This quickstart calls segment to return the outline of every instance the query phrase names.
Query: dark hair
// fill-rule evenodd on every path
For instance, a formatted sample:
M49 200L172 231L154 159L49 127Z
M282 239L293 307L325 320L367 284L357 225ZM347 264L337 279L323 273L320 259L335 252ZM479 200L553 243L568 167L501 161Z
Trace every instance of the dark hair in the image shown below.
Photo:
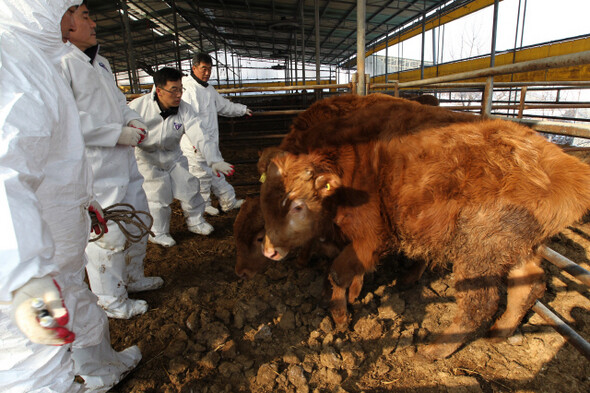
M206 53L200 52L195 55L192 60L192 64L193 66L197 66L201 63L206 63L204 64L212 65L212 59L210 55Z
M153 74L153 78L154 84L158 87L163 87L170 81L177 81L181 79L183 75L180 71L174 68L168 67L163 67L157 71Z
M83 0L78 6L80 6L85 5L88 9L88 2L87 0Z

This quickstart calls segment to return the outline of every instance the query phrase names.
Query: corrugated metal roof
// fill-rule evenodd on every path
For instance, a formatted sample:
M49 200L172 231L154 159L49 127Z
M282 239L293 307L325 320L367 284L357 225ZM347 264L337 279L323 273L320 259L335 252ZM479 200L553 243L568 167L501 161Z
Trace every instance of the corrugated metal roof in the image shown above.
M138 0L89 0L88 5L97 25L97 36L101 45L101 52L118 72L128 70L132 61L136 62L138 68L150 72L153 66L191 58L196 51L210 52L224 49L245 57L283 60L296 58L300 62L304 47L306 63L316 63L316 28L315 22L316 0L291 1L287 0ZM341 65L356 54L357 24L357 0L317 0L319 19L320 64ZM367 47L390 32L421 22L423 15L442 14L474 1L468 0L366 0L366 39ZM128 50L122 6L127 3L133 51ZM217 59L218 63L223 64L226 59Z

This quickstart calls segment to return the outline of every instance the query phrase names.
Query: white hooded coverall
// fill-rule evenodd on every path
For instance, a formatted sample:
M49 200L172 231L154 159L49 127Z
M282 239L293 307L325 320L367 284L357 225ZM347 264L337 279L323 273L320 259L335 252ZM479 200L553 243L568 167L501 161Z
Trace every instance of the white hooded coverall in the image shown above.
M141 211L148 211L147 199L142 187L143 179L138 170L133 147L117 144L123 125L127 125L129 121L142 118L127 106L125 97L116 84L108 61L97 53L92 63L87 55L72 44L72 50L62 58L61 64L64 74L74 93L80 116L87 155L94 177L93 191L96 199L103 208L119 203L126 203ZM128 301L126 286L129 282L142 280L144 273L144 260L146 253L147 236L136 243L128 242L116 223L108 221L108 232L100 241L89 243L86 249L88 260L88 273L91 289L99 297L99 303L107 312L110 317L127 318L147 309L147 304L141 300ZM125 228L133 234L138 229L130 225Z
M85 258L84 253L90 229L90 222L87 207L91 199L91 174L86 161L78 114L72 92L59 73L59 60L66 48L61 39L60 20L70 6L77 4L76 0L2 0L0 4L0 186L0 221L3 225L0 246L0 391L13 393L34 392L78 392L82 385L74 383L74 375L106 375L110 387L119 379L121 373L136 365L141 356L136 346L118 354L111 348L106 315L84 281ZM19 331L9 317L13 292L34 277L42 277L51 274L61 287L64 301L70 315L67 327L77 335L72 345L54 346L33 343ZM98 388L94 392L105 391Z
M201 194L207 205L211 205L211 190L218 197L222 210L229 210L235 199L235 192L233 188L226 180L223 174L218 177L212 174L211 163L223 161L219 146L219 132L218 115L229 117L237 117L245 115L248 106L238 103L234 103L220 95L211 84L206 87L198 83L190 74L182 80L185 91L182 98L196 110L200 119L204 138L214 146L208 151L202 151L184 136L181 141L181 148L189 163L189 169L193 175L199 178L201 189Z
M211 145L203 136L200 120L194 110L184 101L180 102L177 114L173 114L164 119L161 115L161 110L155 98L155 88L151 92L130 102L129 106L142 116L147 127L148 134L146 138L136 149L136 156L140 172L145 177L144 188L147 195L150 212L154 219L152 230L156 236L169 234L169 228L171 212L170 205L175 197L179 200L185 216L188 227L197 226L205 222L203 215L205 204L199 192L200 188L199 180L189 172L187 160L183 155L179 144L181 137L185 136L202 150L211 150Z

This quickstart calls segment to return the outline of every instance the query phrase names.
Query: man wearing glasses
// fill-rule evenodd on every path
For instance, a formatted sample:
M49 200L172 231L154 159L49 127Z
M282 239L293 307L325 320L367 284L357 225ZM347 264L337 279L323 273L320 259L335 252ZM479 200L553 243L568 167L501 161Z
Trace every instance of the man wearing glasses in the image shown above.
M193 145L204 151L210 150L212 146L203 136L200 120L193 108L182 100L183 89L181 72L174 68L164 67L153 74L154 86L152 92L130 102L128 106L138 112L144 119L149 135L135 151L139 169L145 180L144 185L148 200L149 208L154 220L152 230L156 237L150 237L151 242L170 248L176 244L169 231L172 204L174 197L180 201L189 231L197 234L208 235L213 231L213 227L203 219L205 203L199 192L200 190L199 180L189 172L187 159L182 154L180 147L180 139L185 134ZM221 172L228 173L232 170L230 165L222 161L212 164Z

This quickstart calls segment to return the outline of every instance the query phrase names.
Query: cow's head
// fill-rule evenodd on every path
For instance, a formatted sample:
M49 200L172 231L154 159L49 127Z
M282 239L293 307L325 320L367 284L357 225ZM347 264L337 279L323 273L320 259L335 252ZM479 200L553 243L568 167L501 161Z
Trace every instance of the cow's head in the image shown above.
M263 246L263 252L265 256L274 260L282 260L293 248L305 245L315 238L323 235L322 230L326 224L331 225L332 211L329 203L341 184L340 177L327 156L319 153L296 155L288 153L284 153L273 158L268 165L264 183L261 188L261 208L265 224L266 233Z
M263 255L262 248L265 233L259 198L247 198L242 205L234 223L234 238L236 246L237 260L236 259L235 271L238 276L245 279L250 279L257 273L264 269L268 263L268 259Z

